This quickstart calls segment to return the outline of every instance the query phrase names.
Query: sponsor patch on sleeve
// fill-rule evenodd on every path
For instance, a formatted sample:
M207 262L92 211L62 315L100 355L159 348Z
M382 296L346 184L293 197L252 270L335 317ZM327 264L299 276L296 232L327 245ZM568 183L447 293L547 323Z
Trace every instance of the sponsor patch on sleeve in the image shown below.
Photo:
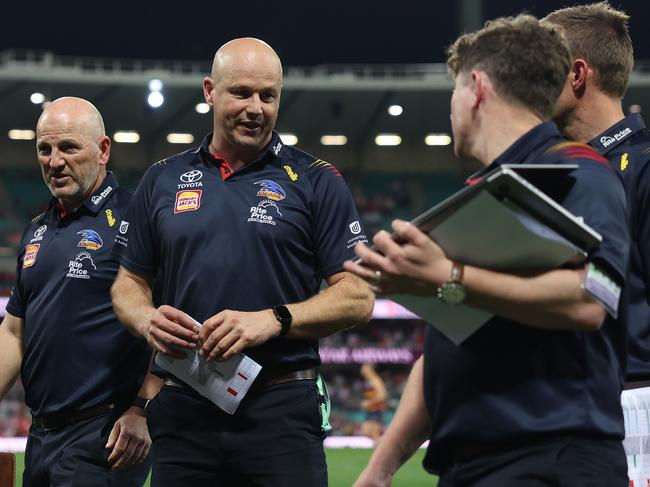
M588 263L587 272L583 284L583 289L602 304L611 316L617 319L619 301L621 292L621 287L615 282L601 269L592 263Z
M199 189L195 190L178 191L176 194L176 198L174 210L175 214L188 211L194 211L201 207L200 205L202 190Z

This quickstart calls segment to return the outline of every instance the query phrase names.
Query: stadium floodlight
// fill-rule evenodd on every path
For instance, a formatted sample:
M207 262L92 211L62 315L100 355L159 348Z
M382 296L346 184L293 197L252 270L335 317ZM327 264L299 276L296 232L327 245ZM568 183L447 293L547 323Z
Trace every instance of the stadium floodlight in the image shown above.
M36 134L33 130L13 129L8 131L8 137L13 140L33 140Z
M163 89L163 84L161 80L157 79L151 79L148 85L150 91L155 92L159 92Z
M195 107L196 112L202 114L208 113L210 110L210 106L206 103L198 103Z
M401 144L401 137L396 134L380 134L375 137L375 144L379 146L397 146Z
M388 113L392 116L400 116L403 112L403 107L399 105L392 105L388 107Z
M283 143L288 146L292 146L298 143L298 138L295 134L291 133L279 133L279 135Z
M149 105L154 108L159 108L164 102L164 97L161 92L156 91L152 91L148 96L147 100Z
M136 131L118 131L114 133L113 138L114 141L120 143L137 143L140 139L140 134Z
M448 134L440 133L438 134L428 134L425 138L425 144L429 146L446 146L451 144L452 138Z
M323 145L342 146L346 144L348 140L345 135L323 135L320 139L321 144Z
M30 95L30 101L34 104L40 104L44 102L45 100L45 95L39 92L35 92Z
M194 136L189 133L169 133L166 138L168 143L173 144L190 144L194 142Z
M630 113L640 113L642 112L642 108L641 105L637 104L633 104L629 106L628 111Z

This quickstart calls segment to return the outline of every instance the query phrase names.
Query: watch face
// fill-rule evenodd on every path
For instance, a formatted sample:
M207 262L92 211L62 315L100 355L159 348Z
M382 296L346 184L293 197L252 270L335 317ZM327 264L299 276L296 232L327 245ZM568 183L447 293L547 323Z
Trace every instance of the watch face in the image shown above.
M439 297L444 301L449 304L459 304L463 302L466 296L466 293L463 285L457 282L449 282L444 284L440 289L439 293Z
M282 322L292 320L292 316L288 309L284 306L277 306L273 309L277 319Z

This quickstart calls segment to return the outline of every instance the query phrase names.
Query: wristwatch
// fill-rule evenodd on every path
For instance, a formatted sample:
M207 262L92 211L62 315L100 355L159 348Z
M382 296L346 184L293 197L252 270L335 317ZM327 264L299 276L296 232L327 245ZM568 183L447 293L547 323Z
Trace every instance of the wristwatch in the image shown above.
M441 285L437 290L437 297L441 299L445 303L453 305L461 304L464 300L466 296L466 291L461 281L463 276L464 264L453 262L452 267L451 275L449 280Z
M279 305L272 308L274 314L281 326L281 330L279 336L281 338L288 334L291 326L293 317L287 307L283 305Z
M142 397L140 396L136 396L131 406L134 407L140 408L144 410L146 410L146 406L147 406L150 400Z

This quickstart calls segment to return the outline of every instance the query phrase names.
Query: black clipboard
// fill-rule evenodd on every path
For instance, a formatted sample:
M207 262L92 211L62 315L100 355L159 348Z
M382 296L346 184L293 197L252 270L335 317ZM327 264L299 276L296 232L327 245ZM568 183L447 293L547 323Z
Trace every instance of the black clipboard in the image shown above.
M502 165L490 172L473 184L462 189L413 219L411 223L427 234L448 218L460 207L482 191L488 191L499 200L507 200L559 234L584 251L590 251L602 241L602 236L564 208L539 188L530 182L531 180L548 183L552 181L563 187L570 186L571 180L565 180L563 185L558 180L576 170L578 165L553 165L532 164L528 165Z

